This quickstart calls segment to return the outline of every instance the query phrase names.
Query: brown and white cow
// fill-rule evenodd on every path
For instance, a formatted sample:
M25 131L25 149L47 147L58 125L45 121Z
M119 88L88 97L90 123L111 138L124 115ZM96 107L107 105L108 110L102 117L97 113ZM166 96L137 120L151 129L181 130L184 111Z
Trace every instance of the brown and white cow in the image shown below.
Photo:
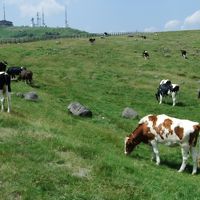
M160 163L159 151L157 145L159 143L163 143L169 146L173 146L177 144L181 146L182 156L182 164L178 172L184 171L189 155L190 150L192 154L193 164L193 169L192 174L195 174L197 171L197 167L198 153L196 145L200 130L200 123L184 119L181 119L170 117L164 114L159 115L148 115L144 117L140 120L138 125L136 129L130 135L125 138L125 155L130 154L136 146L142 142L145 143L150 143L152 147L153 153L152 159L156 158L156 164L159 165Z

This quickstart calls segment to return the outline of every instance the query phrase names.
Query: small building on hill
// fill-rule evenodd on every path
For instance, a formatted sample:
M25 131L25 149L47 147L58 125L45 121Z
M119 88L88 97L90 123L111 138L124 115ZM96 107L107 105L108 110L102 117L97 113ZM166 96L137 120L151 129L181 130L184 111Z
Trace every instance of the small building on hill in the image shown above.
M0 20L0 27L8 27L13 26L13 22L5 20Z
M6 20L6 16L5 7L5 3L3 0L3 20L0 20L0 27L8 27L13 26L13 22L9 21Z

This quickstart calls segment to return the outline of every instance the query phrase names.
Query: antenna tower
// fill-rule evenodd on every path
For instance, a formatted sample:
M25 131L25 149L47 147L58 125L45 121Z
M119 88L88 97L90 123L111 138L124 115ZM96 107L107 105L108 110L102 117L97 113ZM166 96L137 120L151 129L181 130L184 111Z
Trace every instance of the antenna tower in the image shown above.
M67 12L67 6L65 6L65 28L66 28L70 27L68 25Z
M40 25L40 19L39 12L37 12L37 27L41 26Z
M4 22L6 20L5 9L5 1L3 1L3 11L4 17L3 15Z
M44 12L42 8L42 26L45 27Z

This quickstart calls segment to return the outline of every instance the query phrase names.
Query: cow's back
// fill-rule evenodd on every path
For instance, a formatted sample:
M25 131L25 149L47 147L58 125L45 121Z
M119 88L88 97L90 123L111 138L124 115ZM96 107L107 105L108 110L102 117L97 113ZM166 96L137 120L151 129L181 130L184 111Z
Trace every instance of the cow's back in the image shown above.
M200 128L200 126L198 122L191 121L189 120L181 119L170 117L164 114L160 115L148 115L144 117L140 120L139 124L145 123L149 129L152 134L154 134L157 141L162 143L166 143L170 142L175 143L182 143L187 142L190 140L191 136L194 132L199 132Z

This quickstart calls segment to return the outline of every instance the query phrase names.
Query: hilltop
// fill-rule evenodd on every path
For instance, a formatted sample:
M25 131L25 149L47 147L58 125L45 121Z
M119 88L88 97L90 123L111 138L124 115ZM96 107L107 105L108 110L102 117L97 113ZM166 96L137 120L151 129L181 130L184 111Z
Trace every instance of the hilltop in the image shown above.
M152 113L159 114L163 113L174 117L190 119L196 121L200 121L200 104L197 94L200 87L199 65L200 61L200 44L199 37L200 31L183 31L179 32L169 32L154 34L148 34L146 40L137 35L130 37L125 36L97 38L94 44L89 43L87 38L47 40L20 44L0 44L0 51L1 59L7 61L9 65L22 65L33 71L34 83L32 87L22 82L12 82L12 114L0 113L0 193L1 199L49 199L66 199L73 200L84 199L88 200L99 199L107 200L154 199L198 199L200 191L199 182L199 173L195 176L191 176L191 158L186 171L181 174L177 172L181 162L181 155L180 148L159 147L161 151L161 166L157 166L151 160L151 151L148 145L141 144L128 158L124 154L124 137L129 134L136 126L139 119L131 120L120 117L124 107L130 107L137 111L140 117ZM181 86L177 106L172 107L171 98L167 99L166 103L159 105L155 98L155 93L161 79L170 79ZM93 111L93 118L81 118L70 115L67 110L67 106L74 101L78 101ZM35 102L26 101L15 94L24 92L35 91L39 97L39 101ZM187 50L189 59L182 59L180 52L181 48ZM150 59L144 60L141 53L145 50L149 51Z
M2 27L4 28L0 28L0 39L8 39L28 38L32 38L36 37L43 38L41 37L46 38L55 36L60 37L64 37L76 35L83 35L88 34L87 32L71 28L59 28L41 27Z

